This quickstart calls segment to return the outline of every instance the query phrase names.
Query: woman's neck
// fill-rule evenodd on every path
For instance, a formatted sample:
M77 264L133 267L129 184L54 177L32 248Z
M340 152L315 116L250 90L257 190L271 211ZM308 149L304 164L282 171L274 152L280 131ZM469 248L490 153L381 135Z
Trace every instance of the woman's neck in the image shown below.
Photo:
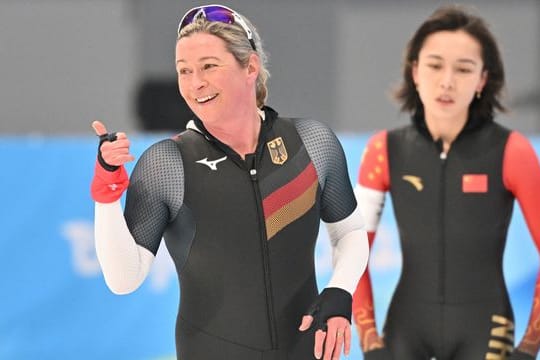
M227 120L220 121L219 126L205 125L207 129L211 134L222 142L230 147L243 158L248 154L255 152L258 143L258 139L261 127L261 115L257 108L253 110L239 115Z
M431 135L434 140L441 140L443 147L443 152L446 153L449 151L452 144L464 127L468 118L466 113L465 116L461 116L458 118L438 118L431 116L426 115L425 119L427 127Z

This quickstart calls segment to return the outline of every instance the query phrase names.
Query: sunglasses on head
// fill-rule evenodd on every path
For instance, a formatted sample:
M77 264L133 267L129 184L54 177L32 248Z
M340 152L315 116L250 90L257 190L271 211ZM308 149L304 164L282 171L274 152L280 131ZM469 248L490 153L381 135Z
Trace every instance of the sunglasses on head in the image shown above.
M253 33L241 16L233 10L225 6L214 4L210 5L200 6L187 11L180 21L178 28L178 34L187 25L192 23L196 20L200 18L206 19L207 21L214 22L219 22L229 24L237 24L242 27L254 51L256 51L255 43L253 39Z

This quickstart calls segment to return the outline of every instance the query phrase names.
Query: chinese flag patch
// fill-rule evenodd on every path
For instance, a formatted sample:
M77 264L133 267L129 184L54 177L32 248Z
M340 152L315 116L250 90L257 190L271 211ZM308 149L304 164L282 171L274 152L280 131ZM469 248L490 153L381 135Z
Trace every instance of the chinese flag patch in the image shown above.
M462 178L462 191L465 193L487 193L488 189L488 174L464 174Z

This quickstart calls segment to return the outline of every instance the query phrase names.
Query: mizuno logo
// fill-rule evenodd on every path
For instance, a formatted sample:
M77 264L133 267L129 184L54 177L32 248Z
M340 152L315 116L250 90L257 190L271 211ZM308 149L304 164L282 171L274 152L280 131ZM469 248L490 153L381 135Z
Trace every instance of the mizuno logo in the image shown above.
M404 180L408 182L414 186L417 191L422 191L423 189L422 179L420 177L409 175L405 175L401 178Z
M217 171L217 164L227 159L227 156L225 156L219 159L209 161L208 158L206 158L196 161L196 163L199 163L208 166L211 170L216 171Z

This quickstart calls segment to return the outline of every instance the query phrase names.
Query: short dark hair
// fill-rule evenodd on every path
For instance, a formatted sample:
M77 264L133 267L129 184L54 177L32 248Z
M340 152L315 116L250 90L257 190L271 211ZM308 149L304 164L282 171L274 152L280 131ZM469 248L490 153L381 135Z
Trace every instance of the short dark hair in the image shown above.
M403 81L395 93L395 97L401 105L401 110L416 114L423 113L423 105L417 91L412 75L412 67L418 61L419 53L422 48L426 38L433 33L441 31L463 31L477 40L482 49L482 58L484 65L483 71L487 71L487 80L480 98L474 98L469 107L470 117L493 118L495 109L501 112L507 111L500 100L505 83L504 67L497 42L483 19L466 11L464 7L457 5L439 7L417 30L407 44L403 67Z

